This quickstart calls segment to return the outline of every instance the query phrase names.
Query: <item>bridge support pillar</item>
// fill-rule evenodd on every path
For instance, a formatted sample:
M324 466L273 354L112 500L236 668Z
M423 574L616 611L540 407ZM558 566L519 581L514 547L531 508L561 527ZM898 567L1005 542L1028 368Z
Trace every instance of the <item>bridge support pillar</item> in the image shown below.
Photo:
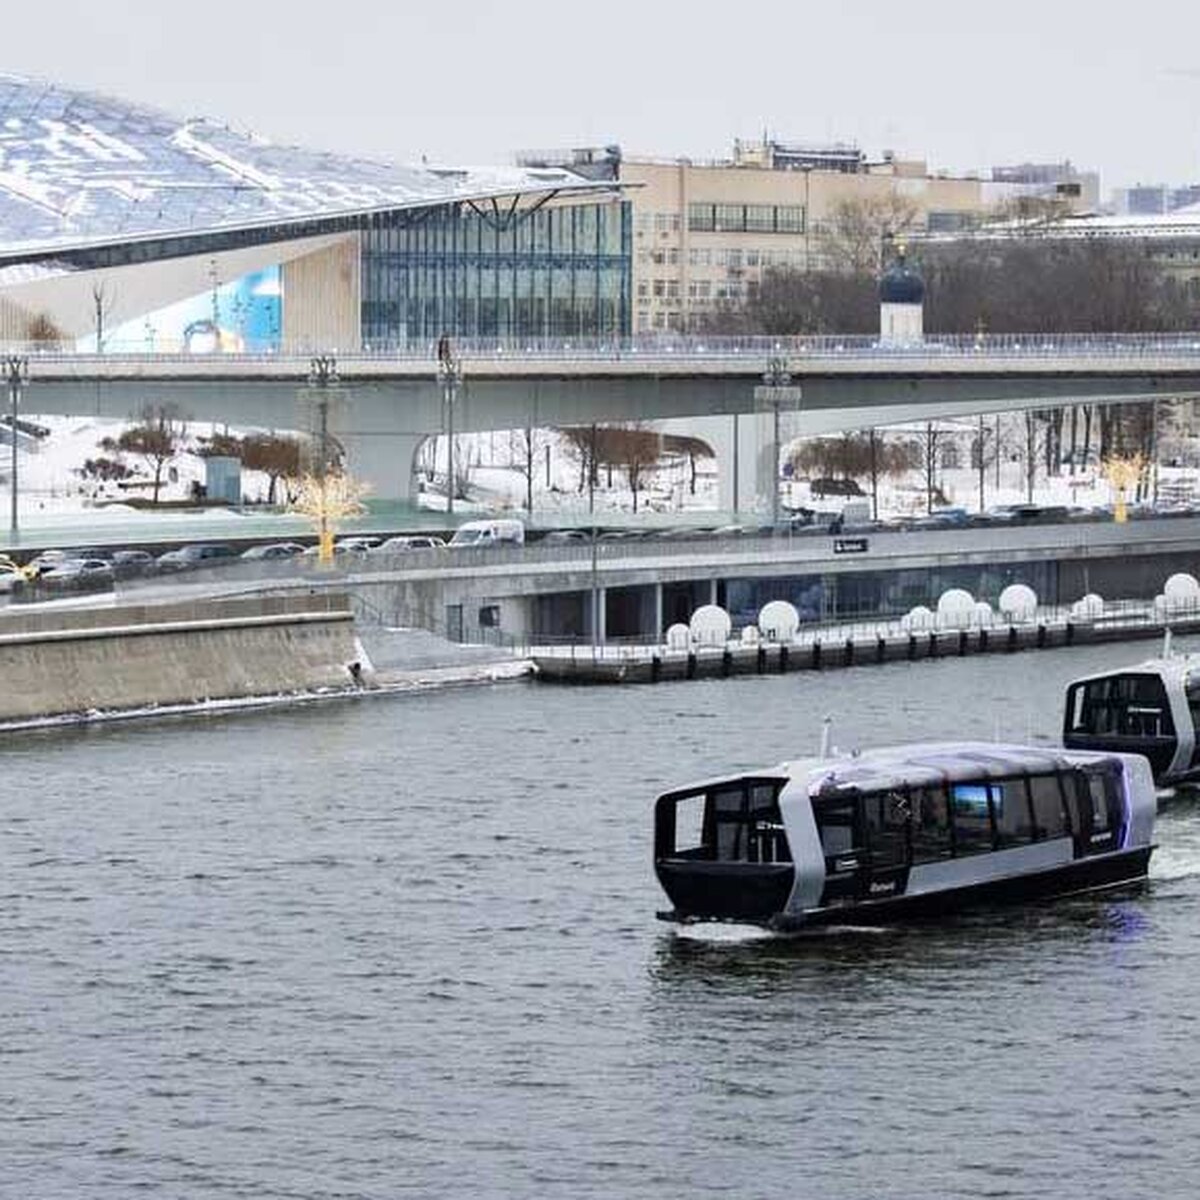
M428 435L416 433L371 432L338 434L346 449L347 469L356 479L370 486L369 498L415 503L420 489L415 470L417 452Z
M656 643L662 644L664 635L664 611L663 584L659 582L654 585L654 633Z
M779 472L775 460L774 418L772 413L743 413L737 416L703 417L677 423L682 430L707 442L713 449L716 459L718 479L718 507L724 512L742 515L769 514L772 510L772 486ZM783 415L784 433L790 424L791 413Z

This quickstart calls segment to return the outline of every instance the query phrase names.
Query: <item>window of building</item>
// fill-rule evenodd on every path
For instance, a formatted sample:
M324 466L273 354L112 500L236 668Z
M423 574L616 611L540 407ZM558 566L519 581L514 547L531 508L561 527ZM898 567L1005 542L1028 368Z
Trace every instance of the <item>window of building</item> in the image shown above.
M702 300L708 300L711 295L711 281L707 280L699 280L696 285L697 287L697 297Z
M727 265L729 269L737 270L742 268L743 264L743 252L739 249L729 249L727 257Z
M666 284L664 280L660 278L655 278L652 285L653 291L653 296L657 298L662 298L666 293Z
M637 286L637 294L639 298L645 297L648 295L649 285L646 280L640 280Z
M749 249L745 251L745 265L748 267L758 267L760 264L760 252L755 249Z
M678 248L673 247L668 249L666 259L668 265L677 266L680 261L680 252Z
M775 215L776 219L775 227L777 232L786 233L803 233L805 228L805 211L803 206L781 206L776 209Z
M661 248L656 247L650 252L651 261L657 265L663 265L666 258L666 252Z
M744 228L751 232L774 232L776 208L769 205L747 205L745 209Z
M669 227L670 214L660 212L654 214L654 226L655 232L666 232Z
M678 300L680 293L680 286L679 281L675 279L666 281L666 294L668 298Z
M715 230L715 206L711 204L700 204L694 203L689 205L688 214L688 227L690 231L710 232Z
M718 232L741 232L745 230L745 205L739 205L717 204L715 208L715 227Z

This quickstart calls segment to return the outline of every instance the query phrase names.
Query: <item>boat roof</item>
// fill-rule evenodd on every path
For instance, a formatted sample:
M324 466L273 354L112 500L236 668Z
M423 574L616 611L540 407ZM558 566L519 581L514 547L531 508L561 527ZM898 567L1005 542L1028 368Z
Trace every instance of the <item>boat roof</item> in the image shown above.
M1166 657L1158 657L1127 665L1074 678L1067 683L1068 688L1081 683L1085 683L1123 676L1142 674L1154 674L1168 680L1178 679L1186 680L1188 676L1194 673L1200 674L1200 655L1192 654L1172 654Z
M813 795L828 788L854 788L871 791L907 785L932 785L1062 770L1115 757L1101 753L1068 750L1054 746L1032 746L983 742L929 742L886 747L822 759L806 759L787 764L789 774L796 780L807 779L809 792Z
M749 771L701 780L671 790L663 795L674 796L701 791L747 779L786 779L807 784L810 796L828 788L853 788L870 791L906 786L942 784L1061 770L1120 757L1114 753L1068 750L1055 746L1032 746L983 742L928 742L869 749L853 753L791 760L770 768Z

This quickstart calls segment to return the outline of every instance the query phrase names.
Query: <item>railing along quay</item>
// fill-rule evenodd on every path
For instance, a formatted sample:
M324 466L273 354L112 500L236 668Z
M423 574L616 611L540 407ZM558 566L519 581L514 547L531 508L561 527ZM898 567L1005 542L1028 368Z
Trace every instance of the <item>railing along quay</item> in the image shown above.
M904 617L803 626L794 639L783 642L732 639L723 644L672 648L660 642L638 639L596 646L577 638L567 644L531 646L528 652L540 680L558 683L643 683L824 670L983 654L1010 653L1160 637L1168 630L1181 635L1200 633L1200 607L1162 608L1148 602L1123 601L1106 604L1102 615L1079 617L1066 606L1041 608L1030 620L1010 621L999 618L989 625L905 627Z
M803 362L860 358L899 362L928 359L969 361L981 358L1052 360L1183 359L1200 361L1200 330L1167 334L931 334L910 343L886 342L874 335L823 335L780 337L727 337L648 335L620 338L454 338L452 344L454 358L462 363L508 361L577 363L649 360L711 362L747 360L756 365L767 357L786 356L802 369ZM296 344L216 352L154 351L136 342L109 342L102 353L79 351L64 343L0 342L2 353L29 355L32 368L61 366L107 368L213 364L235 371L238 365L272 367L307 376L314 353L328 353L328 347ZM434 373L438 364L436 342L421 340L369 344L336 352L340 371L357 364L378 366L390 363L424 364Z

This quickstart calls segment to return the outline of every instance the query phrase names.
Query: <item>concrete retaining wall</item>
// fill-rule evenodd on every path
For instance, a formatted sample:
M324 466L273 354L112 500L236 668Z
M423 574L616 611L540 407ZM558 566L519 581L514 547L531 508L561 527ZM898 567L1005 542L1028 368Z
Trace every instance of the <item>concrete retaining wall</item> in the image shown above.
M0 618L0 722L102 710L116 710L355 686L349 665L360 658L351 612L345 596L300 596L30 613Z

